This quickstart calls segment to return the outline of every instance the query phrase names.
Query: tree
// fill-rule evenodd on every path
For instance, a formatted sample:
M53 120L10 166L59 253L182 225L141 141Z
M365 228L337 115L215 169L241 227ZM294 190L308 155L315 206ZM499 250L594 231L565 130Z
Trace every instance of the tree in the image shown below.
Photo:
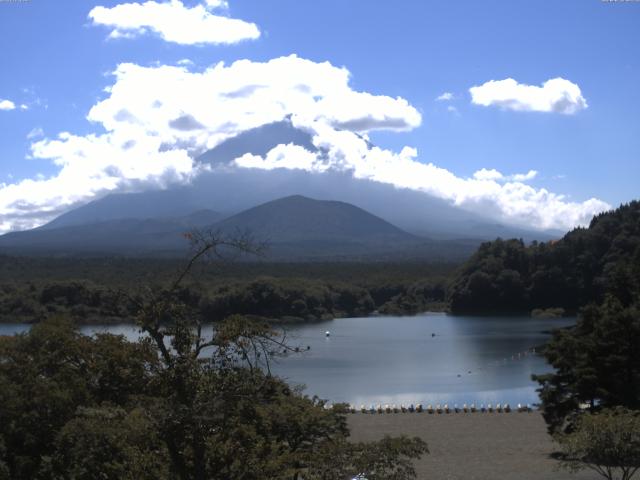
M89 337L81 335L69 320L54 318L33 326L28 333L11 337L0 337L0 473L3 463L13 479L37 478L44 458L53 455L57 435L67 422L72 420L80 407L96 407L104 401L124 406L136 402L140 397L153 393L152 379L157 371L157 355L149 342L129 343L122 337L107 335Z
M141 294L121 294L138 307L138 323L147 338L130 344L121 336L108 335L82 336L67 319L48 319L21 335L0 338L0 479L79 480L98 478L106 480L134 478L194 480L288 480L322 478L346 480L363 471L375 479L407 480L415 477L410 461L426 452L426 446L421 439L394 438L366 444L349 443L345 408L326 409L324 400L308 397L271 374L269 366L275 356L293 354L298 350L267 323L235 315L215 322L203 315L194 296L181 285L197 261L209 255L220 257L231 251L254 252L259 251L247 237L231 238L196 233L190 236L194 249L191 259L167 288L147 289Z
M312 467L304 475L305 480L321 480L350 479L361 473L368 480L403 480L415 477L415 471L410 460L419 457L428 451L425 443L419 438L398 437L394 438L386 436L378 442L358 443L352 443L341 437L337 441L325 443L316 453L311 461ZM354 472L346 475L346 472Z
M592 414L588 413L580 416L576 423L574 431L570 433L557 436L556 439L562 447L561 465L571 471L576 471L587 468L594 471L607 480L630 480L640 468L640 412L621 409L614 409Z
M345 444L348 433L343 411L325 411L321 401L304 397L270 374L269 361L275 356L296 352L297 348L287 344L286 339L266 323L235 316L213 325L212 334L205 335L203 327L205 320L199 312L181 299L181 284L197 261L210 255L221 258L229 248L235 252L258 253L262 250L247 237L230 238L210 233L205 235L197 232L189 236L194 252L187 265L168 289L151 292L140 302L139 325L154 341L163 364L160 380L162 395L152 414L169 455L171 476L184 480L225 479L299 478L300 474L310 477L327 469L328 465L319 465L315 460L317 453ZM407 458L415 458L426 451L426 445L419 438L408 442L404 449L405 439L396 439L394 444L372 443L369 448L385 451L388 465L403 465ZM349 478L358 472L352 470L355 463L349 463L332 478ZM401 468L393 479L412 479L412 469Z
M154 423L145 409L137 408L127 411L120 407L109 407L87 408L81 407L73 419L66 423L56 437L54 454L50 457L46 457L40 473L41 477L58 479L91 480L100 478L130 480L170 480L165 448L154 427Z
M449 296L451 311L455 313L495 313L528 312L532 310L562 307L568 312L575 313L590 302L602 303L607 295L613 295L625 306L631 305L640 294L640 266L640 201L634 201L615 210L594 216L588 228L576 228L557 241L545 243L533 243L527 247L521 240L504 240L500 239L482 244L475 253L459 270L450 287Z
M553 373L532 376L539 383L543 414L551 432L570 428L575 417L580 414L585 404L592 412L603 408L621 406L633 409L640 409L640 313L637 307L625 307L616 299L611 297L601 306L592 306L585 308L575 327L556 331L544 351L544 356L555 369Z

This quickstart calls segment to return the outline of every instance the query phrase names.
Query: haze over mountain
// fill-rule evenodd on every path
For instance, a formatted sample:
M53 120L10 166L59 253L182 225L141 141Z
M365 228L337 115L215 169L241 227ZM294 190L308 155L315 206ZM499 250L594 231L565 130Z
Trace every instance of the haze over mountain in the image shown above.
M92 253L101 254L147 254L184 251L188 245L182 234L194 228L203 228L211 225L223 217L217 212L206 210L200 210L184 216L159 218L136 218L100 219L92 223L63 226L48 226L22 232L13 232L0 237L0 248L8 252L27 253L50 253L71 255Z
M378 217L350 204L337 201L323 201L295 195L268 202L220 220L221 215L211 211L199 211L187 216L161 219L101 219L97 222L81 224L53 225L28 231L11 233L0 237L0 251L11 253L79 254L170 255L182 254L189 246L183 234L194 228L213 231L230 236L242 235L248 232L258 242L267 242L266 260L326 260L347 259L370 260L402 259L459 260L469 255L475 246L475 242L434 241L412 235Z
M294 127L289 120L266 125L243 133L202 154L196 161L207 169L189 184L166 189L124 194L112 194L64 214L41 228L47 229L129 218L151 219L172 216L184 216L199 209L211 209L230 215L282 197L301 194L318 199L340 201L350 203L384 219L408 232L434 239L464 239L487 240L500 236L544 240L560 236L561 232L529 230L502 224L493 219L453 206L446 201L415 190L397 188L391 185L354 177L350 171L329 170L323 173L314 173L299 169L277 168L270 170L238 167L234 160L246 154L263 156L279 145L297 145L311 152L323 154L322 150L315 147L308 132Z
M291 196L269 202L242 212L219 222L213 227L227 233L249 231L256 239L264 239L270 246L269 255L275 257L311 258L324 255L360 257L377 253L388 254L407 251L426 242L359 208L347 203L334 201L320 201L301 196Z

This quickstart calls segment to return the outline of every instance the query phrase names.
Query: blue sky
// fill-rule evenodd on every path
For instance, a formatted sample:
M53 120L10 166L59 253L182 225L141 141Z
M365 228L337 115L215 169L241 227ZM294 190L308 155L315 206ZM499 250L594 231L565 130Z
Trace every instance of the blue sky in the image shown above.
M91 122L86 119L92 107L111 96L103 90L118 83L110 73L124 62L151 69L189 59L188 71L201 72L223 60L227 66L243 58L257 64L292 55L316 64L328 61L336 70L343 66L350 72L349 89L389 99L366 114L374 117L388 114L404 126L390 129L381 124L364 132L380 148L399 155L406 146L417 149L413 161L433 165L459 179L471 179L481 170L502 172L502 179L491 175L484 180L495 182L472 199L459 193L436 192L461 206L483 205L515 181L510 175L538 172L525 182L529 193L497 200L497 215L507 219L530 218L528 209L549 210L548 200L536 201L541 188L559 196L553 199L559 221L531 226L568 228L560 219L571 211L569 223L584 223L584 219L607 204L612 206L637 198L640 175L640 96L637 91L640 84L640 2L604 2L597 0L535 1L417 1L373 2L369 0L233 0L209 9L212 15L236 19L259 29L259 37L221 43L209 39L194 45L165 38L148 26L145 32L119 25L126 38L106 38L117 27L88 16L95 6L111 10L127 1L56 2L33 0L22 2L0 2L0 63L0 195L0 231L34 226L69 208L106 193L149 184L151 178L166 178L166 171L155 167L97 181L90 187L76 189L86 169L80 168L67 178L70 195L62 196L41 181L57 177L66 164L65 155L79 147L49 144L63 131L78 137L104 134L109 124L103 115ZM536 88L558 76L578 88L580 97L571 112L533 106L526 98L518 100L519 109L489 98L487 107L473 102L469 88L511 78L520 84ZM422 188L420 184L364 166L359 175L409 188ZM194 175L182 157L164 162L180 161L175 180L185 182ZM212 138L222 138L212 125L195 116ZM186 153L190 154L216 144L200 140ZM280 76L299 66L291 61L281 67ZM332 110L331 126L346 114ZM186 10L203 4L185 0L182 6ZM412 108L391 104L399 96ZM419 124L410 119L414 110L420 113ZM401 168L408 163L402 159L389 168ZM39 154L32 150L34 142L42 142ZM446 91L453 99L436 101ZM274 162L258 168L282 168ZM425 191L432 194L439 189L431 185ZM593 197L601 203L583 204ZM171 98L172 91L158 93Z

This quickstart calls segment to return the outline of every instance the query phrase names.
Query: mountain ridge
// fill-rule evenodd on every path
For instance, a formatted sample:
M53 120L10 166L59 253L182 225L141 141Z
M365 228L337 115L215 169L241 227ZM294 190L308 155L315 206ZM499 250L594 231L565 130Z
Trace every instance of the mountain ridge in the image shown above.
M194 228L216 231L231 236L240 231L250 231L257 240L267 240L271 245L270 256L276 258L301 258L346 256L396 252L409 247L416 247L424 241L357 207L344 202L316 200L300 195L282 198L257 206L226 218L213 211L197 211L183 217L160 219L115 219L87 224L53 227L13 233L0 237L0 247L12 250L54 252L69 254L76 252L113 253L138 255L143 254L176 253L184 251L188 246L182 235L188 230Z
M560 232L547 232L504 224L497 220L453 206L444 200L418 191L398 188L392 185L353 177L350 172L330 171L322 173L313 173L302 170L278 169L269 170L240 168L234 165L234 159L245 153L263 156L279 144L296 144L316 153L323 151L313 146L311 134L293 126L289 119L249 130L229 139L195 159L196 164L206 165L207 170L196 177L187 185L174 186L161 190L111 194L63 214L42 228L46 229L129 217L146 218L160 218L170 216L184 216L199 209L213 208L228 216L285 196L302 193L316 199L341 201L355 205L410 233L442 240L460 239L491 240L499 236L505 238L522 238L526 240L547 240L561 236Z

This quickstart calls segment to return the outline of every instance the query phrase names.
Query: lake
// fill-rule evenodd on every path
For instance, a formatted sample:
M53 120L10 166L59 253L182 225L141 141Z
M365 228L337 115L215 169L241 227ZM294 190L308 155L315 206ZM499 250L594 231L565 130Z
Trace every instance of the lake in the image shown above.
M533 373L544 373L551 370L542 357L533 353L533 349L549 339L548 331L574 324L576 319L537 319L526 317L476 317L450 316L438 313L405 317L379 316L360 318L345 318L317 323L284 327L291 344L311 347L309 351L278 360L271 370L290 382L307 386L307 393L338 402L361 404L410 403L437 404L489 403L532 404L538 401L535 384L530 378ZM130 340L138 336L137 327L130 325L82 327L85 334L103 331L126 335ZM29 327L23 324L0 324L0 335L26 331Z

